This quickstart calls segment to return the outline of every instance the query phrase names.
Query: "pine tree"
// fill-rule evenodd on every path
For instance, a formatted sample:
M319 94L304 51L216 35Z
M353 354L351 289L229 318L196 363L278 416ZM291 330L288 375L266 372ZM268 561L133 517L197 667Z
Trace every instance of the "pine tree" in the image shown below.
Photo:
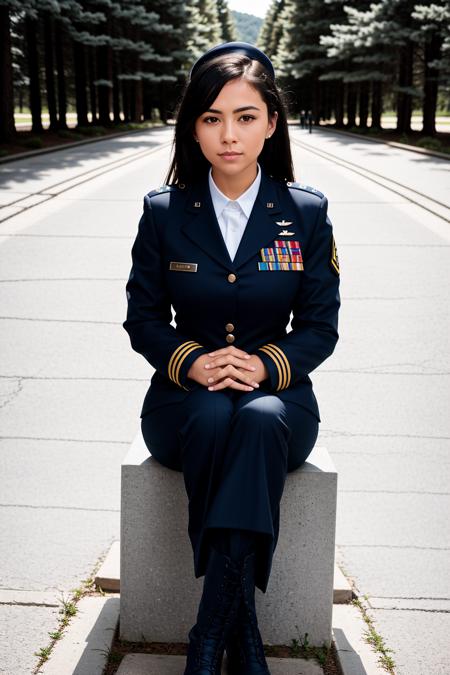
M337 96L335 116L337 126L343 126L344 106L343 96L338 94L347 90L347 126L351 127L355 125L356 110L354 92L357 85L359 92L359 112L360 126L366 128L369 104L369 97L371 93L371 128L381 129L383 84L393 78L389 73L391 57L376 40L377 36L382 36L383 32L376 22L377 18L377 9L375 5L365 0L358 0L357 7L344 6L346 22L330 25L331 35L321 36L321 44L326 47L329 64L327 70L319 78L324 81L333 80L343 84L337 88Z
M306 0L286 0L285 5L278 15L277 20L281 36L273 60L281 81L290 89L294 89L298 105L307 110L311 109L317 125L326 107L326 92L319 79L320 74L327 69L327 59L326 48L320 44L320 36L328 34L330 22L340 20L344 16L341 0ZM326 4L326 15L324 11L324 4Z
M450 9L447 2L436 2L429 5L415 5L412 18L420 25L413 35L413 40L420 46L420 60L423 71L423 101L422 105L423 121L422 133L433 136L436 132L435 120L439 86L450 86L450 63L445 64L445 54L450 57Z
M14 110L13 79L12 54L11 51L11 15L12 3L0 0L0 90L2 94L0 97L0 142L10 142L13 138L15 133ZM19 3L15 3L17 8Z
M265 18L260 30L257 43L259 48L261 48L271 58L276 54L281 37L282 31L282 22L279 18L285 7L286 0L272 0L271 4L265 16Z
M217 0L217 6L219 19L221 26L221 39L225 42L236 41L237 37L236 26L227 2L227 0Z

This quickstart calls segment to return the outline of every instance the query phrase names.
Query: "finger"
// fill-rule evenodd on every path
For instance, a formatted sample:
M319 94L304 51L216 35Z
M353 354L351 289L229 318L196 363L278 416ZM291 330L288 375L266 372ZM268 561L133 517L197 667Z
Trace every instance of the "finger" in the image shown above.
M239 367L243 368L250 371L256 371L256 366L249 364L243 359L231 354L226 355L217 357L211 362L206 363L203 367L207 369L211 369L230 364Z
M252 356L245 351L234 346L229 346L224 348L217 350L208 353L209 356L214 356L226 354L234 354L241 357L247 359Z
M255 388L251 386L237 382L230 377L227 377L217 383L213 386L208 386L208 390L212 391L219 390L229 387L234 389L238 389L246 391L250 391Z
M259 383L254 380L250 377L246 375L243 371L237 370L233 365L229 365L223 368L218 372L212 375L208 379L208 386L214 386L219 384L224 377L233 377L233 379L237 379L247 385L249 385L253 388L259 388Z

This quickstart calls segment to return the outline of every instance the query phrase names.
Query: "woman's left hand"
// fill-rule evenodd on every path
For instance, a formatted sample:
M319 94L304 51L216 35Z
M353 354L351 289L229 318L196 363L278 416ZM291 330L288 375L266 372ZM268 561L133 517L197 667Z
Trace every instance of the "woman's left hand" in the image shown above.
M229 374L229 370L228 366L232 365L239 372L252 370L252 387L257 388L260 382L268 378L269 374L265 365L258 355L246 355L246 358L240 358L235 347L230 346L207 354L212 358L205 366L211 370L211 375L208 379L208 389L212 391L222 389L227 387L234 388L242 388L232 385L235 381ZM242 364L242 367L239 366L239 360Z

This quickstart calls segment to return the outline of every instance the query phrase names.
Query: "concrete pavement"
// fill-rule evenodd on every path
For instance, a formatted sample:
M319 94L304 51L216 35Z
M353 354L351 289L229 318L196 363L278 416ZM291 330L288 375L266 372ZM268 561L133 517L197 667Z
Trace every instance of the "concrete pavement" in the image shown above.
M51 642L48 634L57 628L61 594L68 596L89 574L119 535L120 465L139 423L139 408L152 374L146 360L132 351L121 325L126 309L124 285L130 268L130 250L141 212L143 194L162 183L168 164L168 150L157 147L170 139L171 130L154 130L10 163L0 168L0 202L13 217L0 224L1 348L0 352L1 442L0 566L3 572L0 590L0 672L13 675L29 674L38 661L34 653ZM340 563L359 594L367 594L375 627L391 649L398 675L440 674L450 671L447 643L449 624L449 482L449 314L448 297L450 230L439 219L403 198L303 148L293 147L298 180L315 186L327 195L341 264L342 302L339 343L333 356L312 374L322 418L319 440L328 447L339 472L337 541ZM448 197L448 162L323 132L306 133L292 127L292 137L378 171L444 200ZM22 212L22 207L37 200L42 204ZM43 202L46 193L59 195Z

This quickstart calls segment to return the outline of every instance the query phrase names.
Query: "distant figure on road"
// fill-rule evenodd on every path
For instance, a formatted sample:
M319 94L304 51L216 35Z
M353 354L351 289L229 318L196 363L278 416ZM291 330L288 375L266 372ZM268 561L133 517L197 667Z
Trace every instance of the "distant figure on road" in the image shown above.
M304 109L302 109L300 113L300 123L301 129L305 129L305 124L306 114Z
M141 409L142 436L154 460L183 474L188 500L188 532L192 546L195 577L205 576L196 624L190 629L185 675L220 674L224 648L231 673L270 675L256 616L255 585L265 594L279 532L280 503L287 474L303 465L316 444L320 414L309 374L331 355L338 339L339 264L326 197L316 188L295 182L286 107L269 57L251 44L233 41L211 48L194 63L178 108L174 137L174 154L165 185L146 193L132 253L132 267L126 286L128 305L125 327L134 350L142 354L155 370ZM292 314L291 330L285 330Z
M313 133L312 132L313 114L311 110L308 110L307 117L307 121L309 129L309 133Z

